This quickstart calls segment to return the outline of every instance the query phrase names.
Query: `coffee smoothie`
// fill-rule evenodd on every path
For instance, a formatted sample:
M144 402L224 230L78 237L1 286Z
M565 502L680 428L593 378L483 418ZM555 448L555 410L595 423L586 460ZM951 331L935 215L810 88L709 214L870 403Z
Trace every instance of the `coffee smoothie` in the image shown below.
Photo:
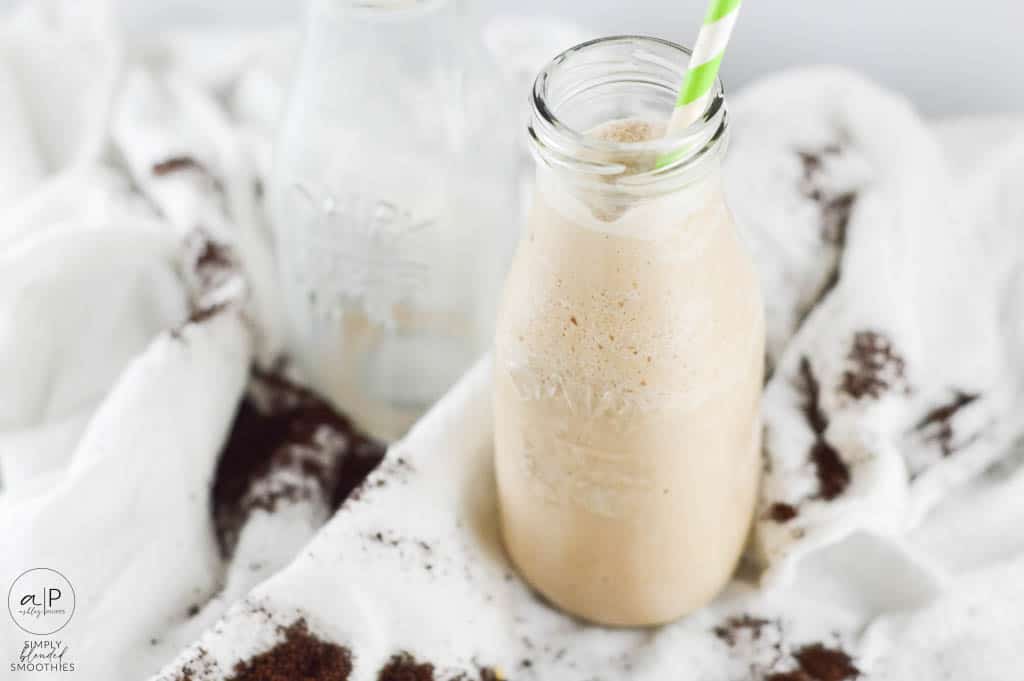
M506 284L496 335L495 378L496 467L506 549L526 580L557 605L584 618L608 625L648 625L667 622L704 605L724 586L736 566L752 520L759 470L760 430L759 403L763 374L763 315L756 274L723 199L716 150L706 145L702 165L670 189L672 170L654 172L655 154L645 143L661 137L662 126L644 119L609 120L574 137L582 146L574 156L588 160L582 172L549 161L540 148L536 197ZM609 153L608 169L581 183L573 174L589 173L602 149Z

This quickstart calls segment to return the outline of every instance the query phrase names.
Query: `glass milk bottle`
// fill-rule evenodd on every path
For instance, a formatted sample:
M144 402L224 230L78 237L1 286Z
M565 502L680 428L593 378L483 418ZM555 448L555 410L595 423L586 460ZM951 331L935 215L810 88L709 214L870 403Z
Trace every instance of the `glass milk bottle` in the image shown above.
M376 437L393 441L456 380L491 342L495 305L516 213L514 190L515 147L501 85L469 21L454 0L314 0L309 11L303 48L277 145L270 198L281 281L288 315L292 354L313 385Z
M557 605L587 619L610 625L649 625L669 621L708 602L726 583L737 564L752 520L760 465L760 398L763 370L763 312L756 274L723 198L719 166L727 138L726 112L720 84L703 118L679 138L662 138L689 55L685 48L651 38L615 37L582 44L555 58L535 80L529 136L537 163L537 192L506 282L497 325L495 356L496 467L506 549L525 578ZM677 160L659 169L654 162L667 156Z

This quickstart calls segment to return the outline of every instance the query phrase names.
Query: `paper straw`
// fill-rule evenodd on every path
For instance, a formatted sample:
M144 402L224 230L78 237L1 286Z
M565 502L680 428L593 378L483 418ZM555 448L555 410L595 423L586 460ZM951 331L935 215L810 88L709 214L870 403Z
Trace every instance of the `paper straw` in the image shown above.
M696 42L673 113L666 130L666 136L677 134L698 120L705 110L718 74L721 61L739 13L741 0L711 0Z

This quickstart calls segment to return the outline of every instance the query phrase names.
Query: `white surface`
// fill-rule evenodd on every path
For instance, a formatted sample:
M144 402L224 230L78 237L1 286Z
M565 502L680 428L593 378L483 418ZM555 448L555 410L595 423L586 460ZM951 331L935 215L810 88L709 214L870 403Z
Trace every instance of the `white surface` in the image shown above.
M1019 38L1024 19L1024 5L1016 0L995 0L981 4L930 0L840 2L815 0L749 0L745 4L723 71L726 84L732 90L758 76L791 66L828 63L855 67L890 88L906 93L927 114L1024 111L1024 89L1019 84L1019 65L1024 62L1024 41ZM498 13L549 14L589 25L604 33L644 32L687 44L693 41L706 4L703 0L480 0L475 3L484 15ZM288 21L297 15L303 3L274 0L119 0L126 17L136 27L159 27L174 23L205 24L209 22L255 24ZM13 5L19 0L0 0L0 7Z

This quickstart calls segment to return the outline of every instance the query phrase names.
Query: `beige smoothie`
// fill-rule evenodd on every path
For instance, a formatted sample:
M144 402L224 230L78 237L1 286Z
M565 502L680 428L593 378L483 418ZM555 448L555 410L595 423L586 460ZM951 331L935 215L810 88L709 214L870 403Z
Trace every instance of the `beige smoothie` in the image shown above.
M681 189L625 205L606 206L594 193L582 195L556 169L541 167L532 209L506 283L496 336L495 375L496 467L506 549L525 578L556 605L590 620L611 625L648 625L670 621L707 603L727 582L739 559L752 519L759 469L759 403L763 374L763 313L755 270L740 241L722 194L717 169ZM630 120L609 122L588 134L630 144L661 134L656 125Z

